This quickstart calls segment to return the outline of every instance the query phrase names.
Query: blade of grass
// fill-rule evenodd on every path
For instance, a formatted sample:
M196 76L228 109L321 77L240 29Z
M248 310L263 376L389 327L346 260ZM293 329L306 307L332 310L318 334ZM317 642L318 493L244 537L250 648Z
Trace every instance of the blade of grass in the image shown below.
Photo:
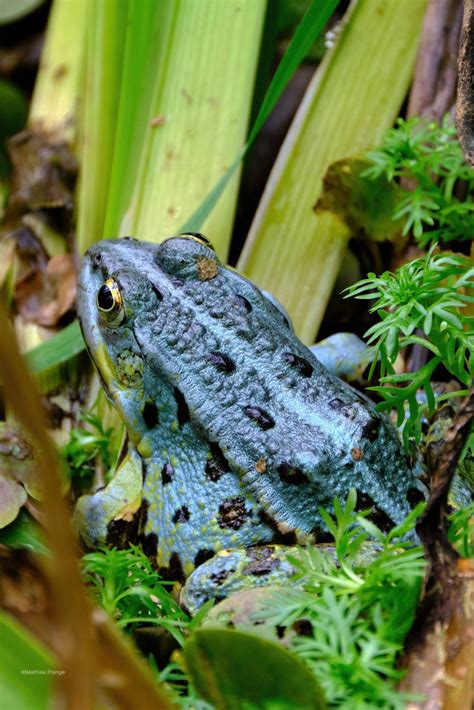
M26 358L29 368L32 373L40 373L67 361L84 350L85 346L82 336L78 321L76 320L64 328L56 335L26 353Z
M238 265L248 276L277 297L289 311L298 334L307 342L313 342L335 280L350 234L345 223L329 211L316 214L313 208L321 193L322 180L329 166L335 161L361 152L376 144L385 130L393 123L407 91L413 68L426 0L412 0L408 3L398 3L391 0L360 0L354 4L343 22L336 44L326 57L311 83L283 145L271 175Z
M169 1L159 3L154 0L129 0L118 113L117 117L110 115L111 121L117 124L104 230L105 237L118 235L125 208L130 202L135 183L145 136L151 117L152 89L158 69L164 61L169 39L178 9L178 3ZM90 242L94 241L99 235L90 235Z

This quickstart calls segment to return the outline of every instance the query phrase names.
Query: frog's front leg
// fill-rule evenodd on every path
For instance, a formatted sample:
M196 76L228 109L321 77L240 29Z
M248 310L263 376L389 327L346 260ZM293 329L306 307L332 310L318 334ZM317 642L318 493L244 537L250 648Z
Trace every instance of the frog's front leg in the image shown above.
M268 586L282 586L296 573L296 569L287 559L289 552L297 558L299 549L281 545L258 545L243 549L234 549L222 550L213 557L196 568L188 578L181 592L180 602L191 614L195 614L204 603L212 598L218 601L244 589Z
M74 514L73 525L75 530L89 547L105 544L123 547L131 540L136 540L138 532L142 499L142 459L133 447L129 446L126 456L119 465L112 479L107 486L90 495L84 495L78 500Z

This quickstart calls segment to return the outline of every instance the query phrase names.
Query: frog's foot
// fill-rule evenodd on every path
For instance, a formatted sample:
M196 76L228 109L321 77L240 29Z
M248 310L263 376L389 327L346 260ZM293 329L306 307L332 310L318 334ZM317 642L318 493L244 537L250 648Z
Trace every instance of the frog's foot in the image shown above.
M227 597L235 592L254 587L273 586L283 586L297 571L287 559L288 552L298 557L298 549L280 545L250 547L245 549L233 549L220 551L212 558L195 569L186 581L181 593L180 602L192 615L207 601L211 599L220 600Z
M358 336L353 333L347 332L340 332L334 334L310 347L311 351L330 373L348 381L356 380L361 378L364 371L372 360L373 353L371 348L362 341Z
M118 468L113 478L107 486L91 495L84 495L78 501L74 512L73 523L74 530L84 541L88 547L93 547L99 544L107 544L122 547L137 535L142 497L142 485L141 458L132 448L128 453Z

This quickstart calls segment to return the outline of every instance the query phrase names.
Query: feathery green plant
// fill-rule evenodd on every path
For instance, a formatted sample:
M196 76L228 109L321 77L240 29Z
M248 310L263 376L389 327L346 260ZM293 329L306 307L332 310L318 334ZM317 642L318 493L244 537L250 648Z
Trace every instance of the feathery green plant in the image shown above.
M182 645L184 640L183 630L190 622L188 615L182 610L167 589L172 583L161 580L158 574L145 554L137 547L130 545L130 549L118 550L114 548L100 550L86 554L82 559L83 573L84 580L90 585L98 602L120 627L129 630L138 624L152 624L164 626Z
M313 672L325 690L330 708L355 708L382 707L395 710L404 708L408 697L395 691L395 685L404 673L396 667L396 659L413 620L425 567L422 548L407 541L406 537L412 530L424 504L417 506L401 524L385 534L366 518L369 511L355 512L357 496L352 490L343 508L336 498L334 502L335 518L331 518L324 510L320 510L334 539L337 559L333 559L315 548L301 550L298 558L288 556L298 571L297 578L302 588L277 591L268 601L264 610L257 613L259 618L276 627L298 627L298 622L304 621L305 633L292 638L292 647ZM366 564L362 564L363 544L372 539L377 550Z
M451 118L447 114L440 125L415 116L407 120L399 118L395 127L387 132L381 146L367 155L374 164L364 172L364 176L374 179L384 174L390 182L396 182L401 178L408 179L410 185L415 184L415 189L400 187L393 215L394 220L402 220L404 236L411 232L421 247L436 241L449 242L456 240L471 240L474 233L474 205L472 198L474 187L474 169L466 162L456 135L456 131ZM456 189L462 186L463 198L457 197Z
M474 317L463 311L466 305L474 302L468 291L474 287L474 269L468 259L448 253L435 253L435 244L425 256L402 265L393 273L388 271L379 276L372 273L346 290L347 296L376 301L369 311L377 314L380 320L364 333L375 353L369 377L380 359L381 370L380 385L372 388L385 399L376 406L381 411L397 410L398 426L403 426L404 445L408 448L410 437L419 443L421 436L421 414L425 411L432 415L437 403L449 397L466 395L471 386L474 373ZM415 372L395 374L395 362L401 350L414 344L428 350L428 361ZM459 382L463 389L436 397L432 387L431 380L435 368L442 364ZM426 397L426 404L421 404L416 394L422 389Z

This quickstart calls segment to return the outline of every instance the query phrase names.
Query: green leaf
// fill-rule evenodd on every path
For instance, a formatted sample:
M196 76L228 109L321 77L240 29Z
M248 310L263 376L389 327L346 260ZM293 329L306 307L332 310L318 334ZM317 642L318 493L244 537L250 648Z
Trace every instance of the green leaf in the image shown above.
M187 670L194 686L201 696L220 710L240 710L246 707L270 709L275 707L299 710L315 710L326 707L323 691L314 677L297 658L277 643L240 631L224 629L200 629L193 634L185 646L184 653Z
M85 346L78 321L76 320L47 341L36 347L26 353L26 359L32 373L38 373L60 364L70 359L84 350Z
M42 531L39 525L26 510L21 510L16 519L11 523L0 531L0 545L5 545L14 548L23 548L41 554L49 554L49 550L44 544Z
M10 616L0 610L0 707L10 710L43 710L50 706L51 686L54 670L54 662L52 656L32 635Z

